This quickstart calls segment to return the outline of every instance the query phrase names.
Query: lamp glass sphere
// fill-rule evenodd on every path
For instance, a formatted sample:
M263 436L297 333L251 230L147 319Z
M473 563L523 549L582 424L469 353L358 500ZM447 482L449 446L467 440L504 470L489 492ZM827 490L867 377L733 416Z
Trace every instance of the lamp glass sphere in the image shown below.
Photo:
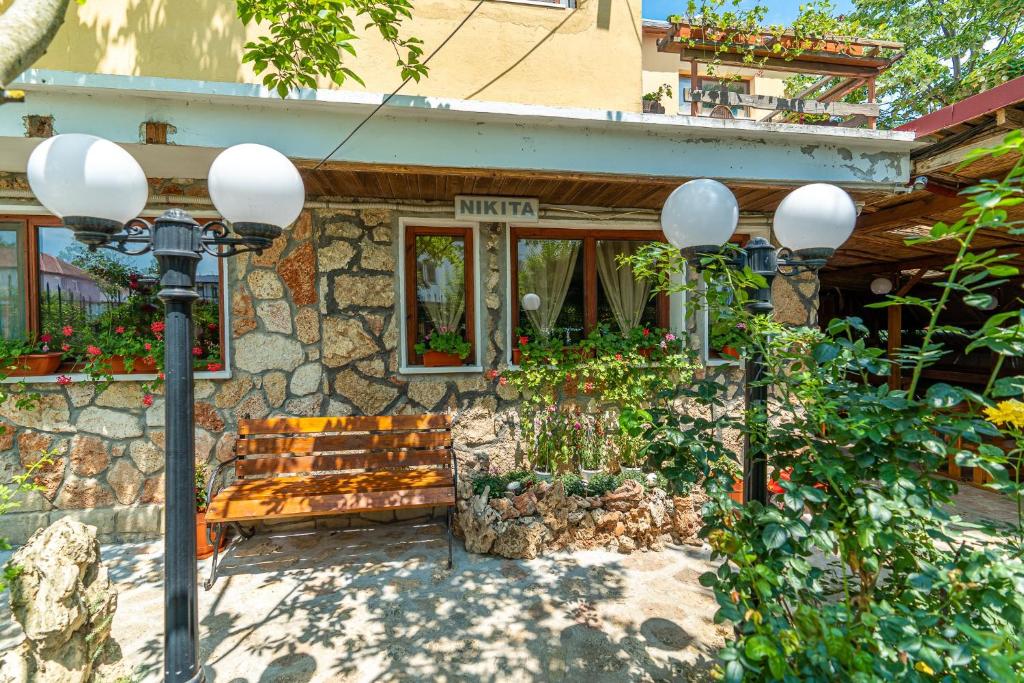
M853 231L857 216L857 209L852 199L844 190L830 184L816 183L800 187L789 193L776 208L773 224L774 235L781 245L796 252L811 250L831 253L845 242Z
M265 225L276 227L278 233L297 219L304 205L305 193L302 178L293 163L281 153L263 145L247 143L230 147L219 154L210 167L208 178L209 195L217 209L239 234L244 234L246 226Z
M887 277L879 277L872 280L870 284L870 288L871 292L877 295L885 295L891 292L893 288L893 284L891 279Z
M671 244L679 249L688 249L696 247L716 247L727 242L735 231L739 217L738 205L734 195L724 184L711 179L696 179L685 183L674 190L664 204L661 215L662 230Z
M539 309L541 304L541 298L535 293L531 292L524 295L522 299L522 307L524 311L535 311Z
M47 210L62 218L72 217L94 219L114 223L116 228L139 215L144 208L148 197L148 186L145 174L136 160L124 149L111 141L91 135L71 133L59 135L46 139L34 149L28 160L27 173L32 192Z

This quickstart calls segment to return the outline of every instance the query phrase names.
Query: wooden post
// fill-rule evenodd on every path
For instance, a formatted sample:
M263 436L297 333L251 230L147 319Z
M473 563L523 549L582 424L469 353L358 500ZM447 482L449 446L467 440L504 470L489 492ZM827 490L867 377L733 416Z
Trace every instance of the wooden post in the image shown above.
M868 104L876 104L876 79L873 77L868 80L867 86L868 90ZM868 119L869 126L871 129L875 129L877 125L877 116L869 116Z
M690 81L690 86L691 90L700 88L698 70L698 62L695 60L691 60ZM691 101L691 116L698 116L699 114L701 104L696 101Z
M901 388L902 380L901 368L895 362L897 353L902 344L901 330L902 326L902 305L895 305L887 308L888 318L887 356L892 363L888 382L890 390L896 390Z

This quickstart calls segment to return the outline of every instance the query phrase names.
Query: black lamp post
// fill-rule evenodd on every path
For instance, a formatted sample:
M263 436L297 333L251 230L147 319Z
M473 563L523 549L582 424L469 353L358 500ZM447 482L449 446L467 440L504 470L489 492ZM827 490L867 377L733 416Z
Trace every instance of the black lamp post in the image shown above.
M221 220L201 225L182 209L168 209L151 224L135 216L144 208L147 192L145 175L134 159L114 143L90 136L71 134L48 139L34 150L27 169L34 194L91 250L102 248L133 256L152 252L158 263L160 289L158 295L165 305L165 545L164 589L165 593L164 680L175 683L198 683L206 680L198 657L198 622L195 514L195 471L192 304L199 296L195 289L196 271L203 254L221 257L265 249L301 211L304 195L298 172L287 158L270 148L246 144L224 150L211 167L209 175L210 195L226 217L234 216L232 233ZM253 220L254 212L265 211L268 222ZM273 206L259 205L269 197ZM105 205L113 197L113 207Z
M740 250L727 255L726 265L740 270L747 268L764 279L766 285L749 292L748 310L756 314L770 314L773 310L772 285L776 275L791 276L820 270L834 252L851 234L856 220L856 206L844 191L832 185L812 184L795 189L779 204L772 227L776 236L786 247L777 250L765 237L755 237ZM729 188L714 180L700 179L686 183L675 190L667 200L662 213L662 228L671 244L681 249L699 271L702 255L718 254L735 231L739 215L738 205ZM744 446L744 501L756 500L766 505L768 501L767 451L762 430L760 426L748 431ZM761 416L767 411L768 387L764 381L766 366L762 352L756 349L747 359L745 371L745 401L749 412Z

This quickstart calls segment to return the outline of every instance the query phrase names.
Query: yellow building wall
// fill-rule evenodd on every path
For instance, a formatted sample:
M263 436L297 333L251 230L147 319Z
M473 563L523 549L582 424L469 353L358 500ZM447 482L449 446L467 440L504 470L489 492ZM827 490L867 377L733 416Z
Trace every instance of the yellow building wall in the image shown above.
M401 94L630 111L640 111L641 79L640 2L617 0L579 0L576 10L496 0L487 0L431 62L429 78L407 84ZM241 59L244 44L259 34L261 28L241 25L232 0L88 0L82 5L71 3L66 22L37 68L82 72L247 83L262 82ZM429 55L476 5L476 0L416 0L411 21L406 21L404 35L423 39ZM372 34L355 42L359 57L345 62L367 83L345 82L344 89L379 93L392 91L401 81L391 46ZM337 87L324 80L322 87ZM0 0L1 8L10 0Z
M684 107L685 111L680 111L679 102L681 94L678 90L678 79L680 75L689 76L691 67L690 62L680 60L678 54L659 52L656 44L657 36L645 33L643 42L642 63L642 94L656 91L661 84L668 84L672 87L673 97L662 100L668 115L682 114L690 115L690 108ZM714 69L717 76L739 76L752 79L751 94L783 97L785 89L785 80L790 74L723 65ZM751 108L750 117L755 120L762 118L769 111ZM700 75L707 75L707 66L702 64L697 68Z

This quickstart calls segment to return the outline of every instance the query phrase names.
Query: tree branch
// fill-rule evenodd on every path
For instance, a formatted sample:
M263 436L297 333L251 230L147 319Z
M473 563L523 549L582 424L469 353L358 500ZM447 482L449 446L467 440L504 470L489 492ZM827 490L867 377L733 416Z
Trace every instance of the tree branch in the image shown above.
M0 16L0 88L6 86L28 68L45 53L52 40L63 23L70 0L14 0L13 4Z

